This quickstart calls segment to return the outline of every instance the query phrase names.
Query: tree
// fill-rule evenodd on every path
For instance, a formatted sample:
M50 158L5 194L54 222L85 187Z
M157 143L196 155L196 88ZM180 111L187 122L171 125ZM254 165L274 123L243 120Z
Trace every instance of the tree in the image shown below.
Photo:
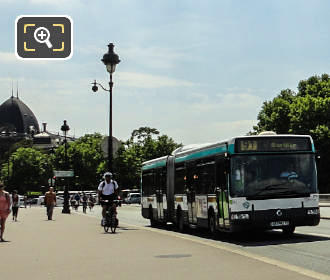
M100 133L93 134L87 134L73 142L67 143L67 166L65 160L65 146L63 145L56 149L55 153L55 157L54 164L55 168L59 170L63 170L70 169L74 171L75 179L75 184L83 189L94 188L97 183L98 183L102 173L105 171L105 160L101 148L101 144L103 137Z
M49 179L52 175L52 167L51 158L47 155L39 151L32 148L19 148L9 157L9 172L8 171L8 164L6 163L2 165L1 175L2 179L6 179L9 173L9 181L7 179L7 184L9 183L9 190L17 189L21 193L25 193L30 190L35 190L39 191L42 185L46 185Z
M142 162L163 156L171 154L172 151L183 145L175 143L173 139L165 135L157 136L160 134L158 130L154 128L145 127L141 127L132 132L130 139L126 141L118 151L117 156L114 161L115 172L118 183L122 186L130 188L131 187L138 187L140 183L140 178Z
M260 112L259 111L258 118L259 122L257 126L254 127L254 130L259 133L263 130L277 131L279 133L286 133L289 131L290 119L289 115L290 111L290 107L295 97L295 93L289 89L285 89L287 90L282 90L280 94L271 101L265 101Z
M271 130L281 134L287 133L298 134L306 134L311 135L315 143L315 146L321 157L321 159L318 164L319 186L321 192L330 192L330 183L327 177L328 167L330 164L330 90L330 79L328 73L321 76L313 76L305 80L299 82L297 94L290 90L283 91L271 101L265 101L258 115L258 124L254 128L254 133L258 133L265 130Z

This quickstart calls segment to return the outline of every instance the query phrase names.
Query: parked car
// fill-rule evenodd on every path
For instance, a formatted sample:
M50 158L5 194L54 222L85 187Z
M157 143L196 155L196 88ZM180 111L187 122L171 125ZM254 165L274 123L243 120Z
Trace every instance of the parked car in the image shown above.
M56 196L56 206L59 206L57 207L62 206L64 205L64 198L61 196Z
M37 205L44 205L44 196L39 196L37 201Z
M125 198L125 202L129 204L136 203L140 204L141 202L141 194L139 193L129 193L126 199Z
M28 204L34 205L38 204L38 198L31 198L28 200Z
M25 206L24 203L24 196L20 195L19 196L19 207L24 207Z
M120 191L119 194L121 198L122 203L128 203L127 200L128 195L131 193L139 193L139 189L124 189Z

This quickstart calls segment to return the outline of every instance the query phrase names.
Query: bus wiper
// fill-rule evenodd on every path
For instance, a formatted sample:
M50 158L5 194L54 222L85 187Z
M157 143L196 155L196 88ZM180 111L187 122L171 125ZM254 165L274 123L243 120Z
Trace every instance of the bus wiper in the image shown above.
M275 184L271 184L266 186L262 189L255 193L254 195L257 195L265 191L270 190L278 190L278 188L276 187L280 186L285 185L288 183L286 182L281 182L283 183ZM275 187L277 188L272 188ZM281 189L283 189L282 187Z
M270 191L270 193L278 195L308 195L310 194L305 192L307 191L302 190L300 191L296 189L291 189L286 187L278 188L278 187L286 184L288 182L284 182L282 183L276 184L272 184L268 185L264 188L260 190L251 196L255 197L265 191ZM272 188L275 187L277 188Z

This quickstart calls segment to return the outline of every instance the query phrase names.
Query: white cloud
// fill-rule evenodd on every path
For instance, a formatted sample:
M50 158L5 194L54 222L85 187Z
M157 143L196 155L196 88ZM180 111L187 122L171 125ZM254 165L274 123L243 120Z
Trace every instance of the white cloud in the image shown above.
M0 52L0 62L3 63L9 63L16 62L17 60L17 59L14 53L8 52Z
M150 88L173 87L191 87L195 85L191 82L183 80L175 79L163 76L147 74L134 72L118 72L117 76L118 82L124 87Z
M48 65L50 61L36 60L22 60L17 58L14 52L1 52L0 50L0 63L5 64L10 64L10 66L15 66L20 65L21 67L25 65L44 65L48 63Z
M45 5L56 6L60 8L68 7L72 7L81 4L81 1L79 0L42 0L28 0L29 4L36 5Z
M220 100L220 101L223 105L233 107L240 108L253 107L262 102L262 99L258 96L247 93L229 93L227 94L218 94L217 96Z
M167 70L172 68L177 67L178 61L187 60L191 60L187 49L176 49L157 47L147 47L143 48L139 46L134 47L130 47L120 46L120 50L116 51L116 45L114 51L121 57L125 58L125 61L129 61L132 63L136 63L145 67L156 69L163 69ZM107 50L106 46L101 47L94 45L89 45L81 47L78 46L74 49L79 53L87 55L92 55L99 54L100 58Z
M189 59L190 61L191 57L183 50L174 49L155 47L148 47L144 48L138 47L132 47L128 48L121 48L121 52L124 58L128 60L137 61L141 62L145 66L158 69L169 69L174 67L178 64L178 60Z

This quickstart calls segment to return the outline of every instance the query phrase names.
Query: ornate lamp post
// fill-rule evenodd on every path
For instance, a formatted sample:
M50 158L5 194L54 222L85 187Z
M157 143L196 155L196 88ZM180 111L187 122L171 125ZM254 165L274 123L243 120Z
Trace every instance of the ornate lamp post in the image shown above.
M65 169L68 169L67 152L67 138L66 140L67 133L70 129L68 125L66 120L64 120L64 122L62 126L61 127L61 132L62 130L64 135L64 139L65 159ZM70 214L69 199L69 187L67 183L64 188L64 204L63 206L62 213Z
M108 169L111 173L113 170L113 164L112 166L113 159L113 155L112 134L112 87L113 89L112 75L115 71L116 66L120 61L119 56L115 53L114 52L114 44L110 43L108 46L108 52L104 54L102 59L100 60L105 64L106 68L110 75L109 90L105 88L100 84L96 82L96 80L92 83L93 85L92 89L95 93L98 89L98 85L104 90L109 92L110 97L109 112L109 129L108 150Z

